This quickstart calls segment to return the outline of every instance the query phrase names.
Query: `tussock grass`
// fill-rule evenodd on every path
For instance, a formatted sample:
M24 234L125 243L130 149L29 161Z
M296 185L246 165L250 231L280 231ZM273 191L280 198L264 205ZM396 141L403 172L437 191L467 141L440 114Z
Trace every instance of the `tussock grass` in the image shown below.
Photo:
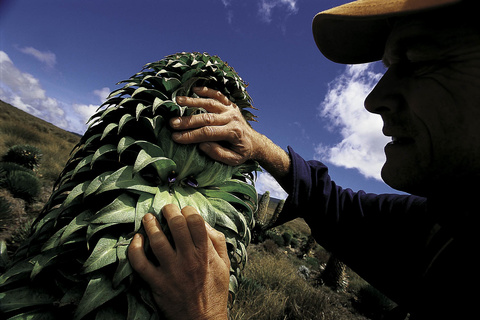
M368 319L354 311L349 295L336 293L326 287L317 287L300 276L298 272L298 265L280 250L275 253L270 253L263 250L258 246L249 246L249 260L244 271L244 275L234 304L231 311L231 320L238 320L254 319L258 320L295 319L316 319L325 320Z
M30 145L39 148L43 154L38 171L38 175L45 181L54 181L63 169L71 151L76 143L80 140L80 135L65 131L49 123L35 117L12 106L0 100L0 155L4 155L13 145Z

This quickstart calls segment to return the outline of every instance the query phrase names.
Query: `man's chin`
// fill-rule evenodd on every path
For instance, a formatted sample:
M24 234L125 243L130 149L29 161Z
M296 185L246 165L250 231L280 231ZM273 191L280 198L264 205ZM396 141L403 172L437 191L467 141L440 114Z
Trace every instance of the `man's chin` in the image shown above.
M400 168L393 168L385 164L382 169L381 174L382 179L387 185L396 190L419 196L425 197L427 194L426 190L420 186L424 185L419 178L419 176L414 174L409 170L403 170Z

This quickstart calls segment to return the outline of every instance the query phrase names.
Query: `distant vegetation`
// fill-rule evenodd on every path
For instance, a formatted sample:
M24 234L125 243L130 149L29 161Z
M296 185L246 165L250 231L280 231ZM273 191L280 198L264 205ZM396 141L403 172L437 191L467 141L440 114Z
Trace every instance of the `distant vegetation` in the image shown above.
M270 199L268 194L264 197L258 225L254 231L252 243L248 249L249 255L237 295L231 311L231 320L294 319L350 320L371 319L382 319L384 312L392 307L392 303L347 268L341 279L349 284L335 290L323 284L322 274L331 255L312 240L310 230L303 220L299 219L275 228L271 228L272 216L279 212L283 203L276 199ZM0 101L0 239L6 239L9 251L13 251L27 234L31 223L50 196L54 182L64 167L70 152L79 140L81 136L63 130Z
M79 135L61 129L49 123L35 117L0 100L0 239L6 239L10 250L14 249L26 234L32 221L39 212L50 195L54 182L62 170L69 156L70 152L80 139Z

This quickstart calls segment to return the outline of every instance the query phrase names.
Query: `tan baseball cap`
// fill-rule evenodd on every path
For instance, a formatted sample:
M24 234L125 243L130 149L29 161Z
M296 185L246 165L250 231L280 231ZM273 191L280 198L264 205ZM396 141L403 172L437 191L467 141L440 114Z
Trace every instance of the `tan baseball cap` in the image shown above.
M313 33L316 44L325 57L335 62L349 64L370 62L380 60L383 54L385 43L390 31L390 27L388 23L388 18L403 16L439 8L461 2L463 0L358 0L318 13L313 19Z

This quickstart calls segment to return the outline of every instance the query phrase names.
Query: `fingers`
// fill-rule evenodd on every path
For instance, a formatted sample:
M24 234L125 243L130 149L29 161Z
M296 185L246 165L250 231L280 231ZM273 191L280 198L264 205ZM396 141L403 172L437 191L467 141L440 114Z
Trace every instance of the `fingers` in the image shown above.
M216 113L220 113L226 111L230 108L235 106L229 99L220 92L216 90L211 89L204 87L194 88L195 93L206 98L197 98L182 96L177 97L176 101L179 105L192 107L203 108L209 112ZM211 99L204 99L209 98Z
M204 142L199 144L199 148L208 156L214 160L219 161L231 166L236 166L244 162L246 160L240 154L230 149L224 147L218 143L212 142Z
M227 106L232 105L232 102L224 95L219 91L205 87L195 87L193 89L196 94L203 97L214 99Z
M192 129L198 128L204 126L221 126L227 124L230 120L230 116L224 113L220 114L212 113L205 113L191 116L185 116L177 118L173 118L169 121L172 128L177 130Z
M225 236L224 234L218 231L213 228L207 223L205 221L205 224L207 228L208 237L209 237L217 253L227 266L230 268L230 260L228 256L227 245L226 246Z
M158 221L153 214L146 214L143 218L142 222L151 245L153 253L159 262L162 263L162 261L167 261L171 258L176 254L170 243L168 239L164 233Z
M174 251L189 254L193 247L193 242L187 222L186 218L177 206L172 204L168 204L162 208L162 213L166 220L171 232L175 244L176 250Z
M175 245L175 250L172 246L162 230L158 220L151 214L146 214L143 219L143 224L151 245L152 250L155 256L160 263L161 268L169 268L168 262L174 260L177 255L187 258L206 258L208 253L217 252L227 266L229 261L225 239L225 236L208 225L194 207L187 206L180 210L177 205L170 204L162 207L162 213L168 223ZM155 266L146 258L144 250L144 239L140 234L136 234L129 247L129 258L134 269L147 279L155 275ZM215 250L212 250L212 245Z
M136 234L132 240L128 248L128 257L131 265L134 270L139 273L141 277L145 280L154 278L158 275L155 267L148 259L145 254L144 247L144 239L142 235Z
M207 231L205 226L205 222L201 215L199 215L196 209L190 206L185 206L181 211L185 218L188 226L193 243L198 250L206 251L208 244L208 236Z

